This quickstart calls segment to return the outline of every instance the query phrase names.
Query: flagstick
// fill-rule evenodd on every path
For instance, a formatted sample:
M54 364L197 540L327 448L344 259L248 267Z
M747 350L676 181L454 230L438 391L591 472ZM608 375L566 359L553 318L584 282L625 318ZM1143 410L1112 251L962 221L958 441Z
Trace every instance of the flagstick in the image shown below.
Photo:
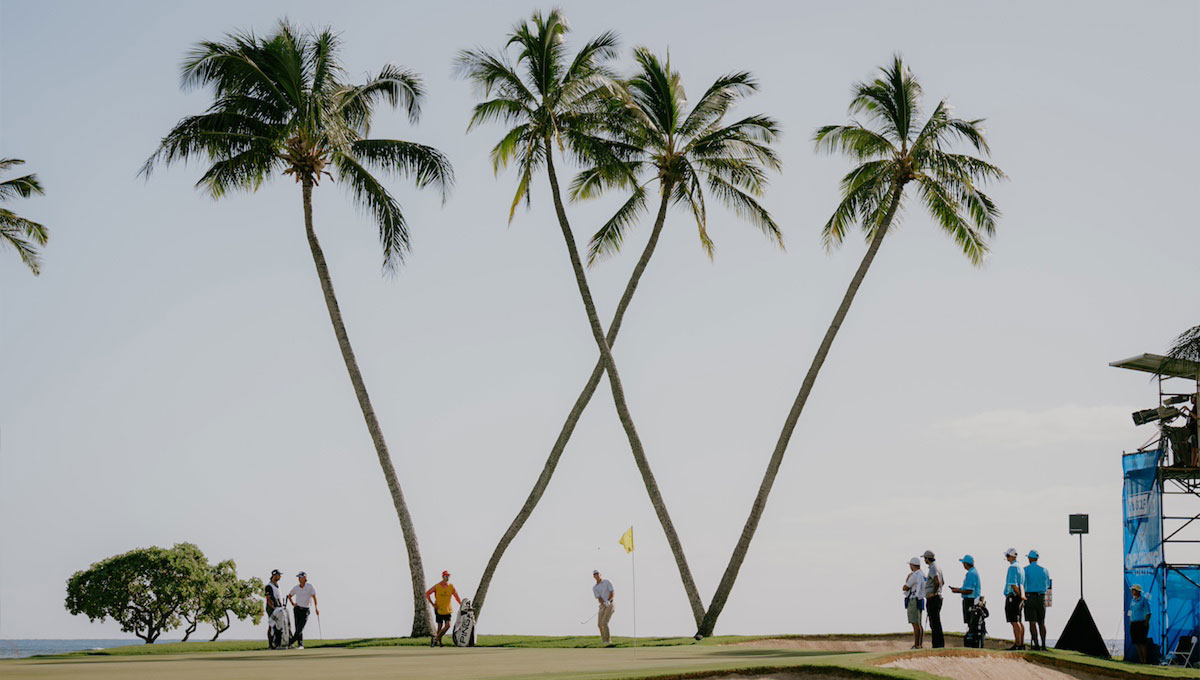
M637 641L636 622L636 553L631 553L632 571L633 575L632 579L633 629L634 638L633 643L633 659L636 664L636 645Z

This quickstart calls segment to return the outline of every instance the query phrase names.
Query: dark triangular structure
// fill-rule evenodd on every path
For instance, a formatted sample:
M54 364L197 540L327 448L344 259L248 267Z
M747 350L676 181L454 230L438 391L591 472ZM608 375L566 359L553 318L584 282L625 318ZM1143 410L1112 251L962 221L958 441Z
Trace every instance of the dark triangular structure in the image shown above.
M1097 627L1085 601L1081 598L1078 602L1055 646L1055 649L1077 651L1090 655L1105 658L1112 658L1107 646Z

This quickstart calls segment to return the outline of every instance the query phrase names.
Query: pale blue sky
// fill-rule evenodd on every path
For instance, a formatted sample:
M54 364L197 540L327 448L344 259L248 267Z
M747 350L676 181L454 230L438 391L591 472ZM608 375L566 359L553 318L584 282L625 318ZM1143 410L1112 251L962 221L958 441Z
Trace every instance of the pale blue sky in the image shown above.
M900 51L923 81L929 104L946 95L964 117L986 117L995 160L1013 178L991 192L1005 212L988 266L973 269L914 204L875 262L807 407L719 632L867 632L905 629L898 593L909 557L933 547L953 580L961 553L976 554L987 593L999 597L1004 548L1039 548L1056 581L1051 631L1060 630L1078 593L1075 544L1065 533L1068 512L1090 512L1088 596L1103 633L1116 638L1120 625L1120 453L1150 435L1129 425L1128 413L1154 399L1146 379L1105 367L1110 360L1162 349L1174 334L1197 322L1195 213L1198 9L1194 2L829 3L563 2L578 39L615 28L625 44L667 50L693 93L727 70L751 69L763 88L738 111L769 113L781 120L783 169L764 200L785 230L786 254L722 210L710 217L718 257L705 260L688 217L674 213L615 348L631 407L705 599L716 585L794 393L863 248L858 238L827 255L818 241L846 161L814 155L809 139L817 125L844 120L849 88ZM453 160L459 181L447 203L392 181L414 229L414 253L398 277L383 279L374 229L333 185L317 190L315 212L347 323L415 518L430 583L444 567L471 594L489 553L530 487L596 355L541 180L531 209L505 227L514 177L493 177L486 155L499 130L464 133L473 93L450 72L458 48L499 45L509 27L536 7L529 3L209 2L0 2L0 155L27 159L48 192L17 207L53 230L43 276L34 279L8 251L0 259L0 637L108 637L118 630L68 615L62 607L66 577L96 559L140 545L195 541L214 559L235 558L244 575L307 569L319 591L329 636L407 634L408 577L398 525L334 341L302 233L299 189L280 179L255 194L214 202L192 188L200 167L172 167L144 183L135 172L174 121L205 106L205 94L179 91L177 65L190 44L242 27L268 31L278 17L341 30L352 74L395 61L424 74L429 94L419 126L382 111L374 132L434 144ZM542 505L508 554L493 584L482 632L588 633L590 570L601 568L628 598L630 564L615 541L632 522L638 536L638 633L691 634L683 590L604 389L580 425ZM592 270L593 290L606 319L633 263L629 252ZM616 203L610 200L570 208L579 238L590 234ZM295 526L264 521L276 503L294 509ZM620 608L612 624L620 635L632 631L631 608ZM240 624L230 636L259 637L259 630Z

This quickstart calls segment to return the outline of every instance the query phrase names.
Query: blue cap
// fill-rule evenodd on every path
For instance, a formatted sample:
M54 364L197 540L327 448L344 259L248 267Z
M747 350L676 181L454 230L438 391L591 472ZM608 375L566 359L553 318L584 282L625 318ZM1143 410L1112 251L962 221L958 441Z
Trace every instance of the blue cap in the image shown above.
M962 557L959 561L967 564L972 565L974 564L974 558L969 554Z
M1028 554L1027 555L1028 558L1033 559L1037 559L1039 558L1039 554L1037 550L1030 550Z

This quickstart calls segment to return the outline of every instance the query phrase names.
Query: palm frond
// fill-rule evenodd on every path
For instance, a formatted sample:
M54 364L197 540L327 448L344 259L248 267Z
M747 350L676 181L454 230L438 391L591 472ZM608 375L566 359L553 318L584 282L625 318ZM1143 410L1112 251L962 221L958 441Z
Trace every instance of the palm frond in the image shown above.
M405 141L385 139L368 139L354 142L351 146L351 152L360 161L373 168L393 172L413 179L418 188L438 187L444 201L454 182L454 174L449 159L438 150L430 146Z
M641 186L635 186L634 190L629 197L609 220L594 234L589 242L588 255L588 263L591 267L598 261L616 254L621 248L627 230L633 226L645 209L646 190Z
M334 160L339 182L347 187L356 205L370 213L378 226L380 242L383 250L383 268L386 273L395 271L411 248L407 223L399 204L374 176L353 158L347 155L340 155Z
M0 201L9 200L19 197L23 198L27 198L35 194L40 195L44 195L44 190L36 174L30 174L0 182Z

